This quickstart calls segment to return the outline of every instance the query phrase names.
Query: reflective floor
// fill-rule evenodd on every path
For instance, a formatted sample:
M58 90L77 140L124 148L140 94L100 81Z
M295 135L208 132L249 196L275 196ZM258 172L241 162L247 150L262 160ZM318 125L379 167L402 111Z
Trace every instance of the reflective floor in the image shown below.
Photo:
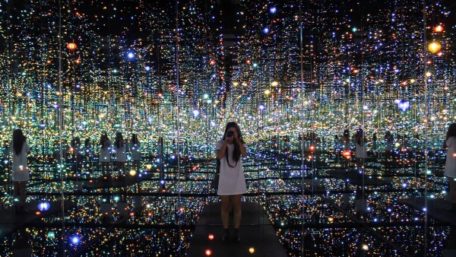
M290 256L441 256L446 247L452 225L427 213L428 204L446 197L447 181L442 175L443 155L438 152L432 153L426 168L432 172L426 173L422 153L410 150L406 162L402 151L388 157L380 153L371 154L364 163L358 164L336 152L304 152L306 158L299 162L300 153L279 153L274 150L261 151L262 145L258 144L250 150L244 162L248 191L243 198L244 202L261 204L280 241ZM41 157L31 161L32 178L28 185L28 214L14 215L12 189L8 181L9 165L4 162L1 207L5 218L0 227L2 256L13 256L19 251L30 251L37 256L188 256L192 237L205 206L219 201L214 189L215 161L211 159L194 159L183 156L179 163L171 156L161 165L155 157L143 160L140 170L126 168L123 172L111 171L112 177L102 177L95 158L90 161L82 160L79 165L70 157L63 163L67 174L62 181L52 160ZM414 207L409 201L418 201L426 196L427 201Z

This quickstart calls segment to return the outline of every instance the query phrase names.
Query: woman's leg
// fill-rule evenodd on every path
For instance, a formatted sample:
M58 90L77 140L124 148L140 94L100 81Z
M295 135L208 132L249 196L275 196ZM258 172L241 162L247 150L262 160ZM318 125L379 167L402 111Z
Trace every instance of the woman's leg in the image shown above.
M240 235L239 231L241 219L241 195L235 195L230 197L233 205L234 219L234 227L235 231L234 238L235 241L240 242Z
M449 182L449 199L452 204L452 208L455 209L456 209L456 182L454 178L450 178L450 177L448 178Z
M20 195L20 186L18 181L14 181L14 197L19 199ZM19 204L19 200L17 205L16 203L16 206L20 205Z
M221 200L221 216L223 227L226 231L229 227L229 213L231 208L230 203L230 196L220 196Z
M242 215L241 206L241 195L235 195L230 197L233 205L234 219L234 227L235 229L239 229L241 220L241 213Z
M20 183L19 181L19 190L20 200L20 204L22 207L23 208L25 207L26 199L26 183L25 181L21 181Z

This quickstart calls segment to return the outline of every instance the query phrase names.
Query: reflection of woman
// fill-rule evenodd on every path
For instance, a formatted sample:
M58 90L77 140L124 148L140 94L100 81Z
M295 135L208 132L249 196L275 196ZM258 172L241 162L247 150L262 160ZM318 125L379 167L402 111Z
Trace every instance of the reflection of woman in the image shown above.
M109 169L111 158L110 153L111 155L110 147L111 149L111 142L108 137L106 133L101 134L100 143L100 153L99 157L101 165L103 175L106 176L109 170Z
M116 169L122 173L122 171L124 171L125 162L127 161L126 146L122 134L119 132L117 132L116 135L115 144L114 142L116 157Z
M136 170L140 170L141 155L140 148L140 143L136 134L132 134L130 146L131 156L133 164Z
M241 156L246 156L246 149L239 126L234 122L229 122L226 126L225 132L222 140L219 141L216 146L217 159L220 160L220 175L217 194L221 196L221 215L224 231L222 238L223 242L228 239L229 231L229 213L231 209L233 209L234 215L234 225L235 233L234 235L235 241L240 241L240 237L239 230L241 218L241 195L247 192L246 185Z
M367 153L366 149L365 142L364 134L362 129L359 129L356 134L355 137L355 154L356 158L361 159L363 159L367 158Z
M445 142L447 149L447 154L445 168L444 175L448 177L449 183L449 199L452 204L452 209L456 211L456 180L455 182L456 176L456 123L452 123L449 127L446 137L446 142Z
M22 213L25 211L26 195L26 184L29 180L29 169L27 163L27 155L30 151L26 141L26 138L23 134L22 130L18 129L13 131L12 148L12 155L13 159L12 164L12 180L14 184L14 191L15 195L19 197L19 204L17 205L16 212Z

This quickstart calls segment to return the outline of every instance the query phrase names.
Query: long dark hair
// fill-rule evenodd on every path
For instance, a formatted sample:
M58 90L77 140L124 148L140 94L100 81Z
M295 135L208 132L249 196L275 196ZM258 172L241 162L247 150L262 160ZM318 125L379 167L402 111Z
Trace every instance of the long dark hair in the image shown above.
M117 132L116 135L115 144L116 148L119 148L123 146L124 144L123 136L122 136L121 132Z
M102 148L104 148L108 147L107 141L108 143L109 139L106 133L103 133L100 138L100 144Z
M364 133L362 129L360 127L356 133L355 139L357 144L360 145L363 143L364 139L363 136L364 138Z
M131 142L132 144L136 144L139 145L140 143L138 139L137 134L132 134Z
M446 140L447 140L451 137L456 137L456 123L451 123L449 127L446 135Z
M240 159L241 155L240 147L238 144L234 144L233 156L233 160L237 163L233 166L229 163L228 152L227 150L225 153L226 159L229 166L231 167L235 167ZM229 129L234 127L235 128L240 140L240 143L243 144L245 143L243 139L242 134L238 125L236 122L228 122L226 126L223 138L224 141L226 137L226 135Z
M19 155L21 152L25 142L26 142L26 138L23 134L22 130L21 129L17 129L13 131L13 149L16 155Z

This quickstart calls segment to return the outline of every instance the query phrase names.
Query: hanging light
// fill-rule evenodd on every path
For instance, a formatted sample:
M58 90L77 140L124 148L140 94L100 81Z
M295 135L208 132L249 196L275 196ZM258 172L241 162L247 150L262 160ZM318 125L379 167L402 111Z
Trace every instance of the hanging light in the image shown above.
M431 54L435 54L437 53L441 50L442 46L440 42L436 41L433 41L429 43L427 48L429 52L433 53Z
M444 31L444 27L440 24L438 25L433 28L434 33L435 32L436 33L440 33Z
M77 49L77 44L73 42L68 42L66 46L69 51L73 51Z

